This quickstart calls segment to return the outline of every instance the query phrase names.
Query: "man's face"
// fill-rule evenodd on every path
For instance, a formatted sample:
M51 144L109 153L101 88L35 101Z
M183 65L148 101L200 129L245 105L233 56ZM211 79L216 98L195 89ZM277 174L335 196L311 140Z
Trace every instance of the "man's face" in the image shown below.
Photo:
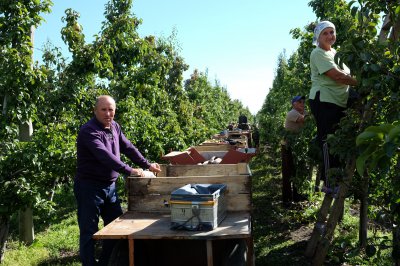
M300 99L300 100L293 103L293 108L301 113L302 112L304 111L305 100L304 99Z
M105 128L110 128L115 114L115 103L113 99L108 97L105 97L100 99L95 108L94 112L95 116L99 122L101 122Z

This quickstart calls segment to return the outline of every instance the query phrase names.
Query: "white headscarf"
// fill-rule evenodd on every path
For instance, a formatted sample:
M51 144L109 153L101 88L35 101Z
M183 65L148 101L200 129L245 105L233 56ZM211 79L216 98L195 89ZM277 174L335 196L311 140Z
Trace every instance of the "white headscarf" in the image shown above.
M334 29L334 31L336 31L335 26L332 22L328 21L322 21L318 23L314 30L313 42L313 45L318 46L319 42L318 40L321 32L326 28L328 28L330 27Z

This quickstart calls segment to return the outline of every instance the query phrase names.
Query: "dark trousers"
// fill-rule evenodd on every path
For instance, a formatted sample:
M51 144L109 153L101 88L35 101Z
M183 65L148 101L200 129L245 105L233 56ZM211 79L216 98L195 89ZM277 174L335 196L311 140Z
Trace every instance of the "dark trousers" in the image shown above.
M291 148L286 145L281 145L282 172L282 199L283 203L288 203L292 201L297 201L300 197L297 189L295 184L294 184L293 180L296 174L296 170L294 162L293 155Z
M321 177L327 183L327 172L329 168L333 168L340 167L342 164L339 159L338 156L334 156L329 153L329 148L327 142L327 134L333 134L337 128L339 122L345 115L345 108L339 106L334 104L325 102L321 102L319 97L321 93L317 92L317 94L314 100L309 99L309 103L311 111L316 120L317 130L317 139L319 147L322 151L323 157L323 169Z
M102 265L107 265L110 256L116 240L103 240L102 251L99 260L99 264L95 264L94 245L93 234L97 232L98 230L99 217L101 216L105 226L122 214L122 209L117 194L115 182L108 184L92 181L75 179L74 188L74 193L77 201L78 209L78 221L80 232L80 257L83 266Z

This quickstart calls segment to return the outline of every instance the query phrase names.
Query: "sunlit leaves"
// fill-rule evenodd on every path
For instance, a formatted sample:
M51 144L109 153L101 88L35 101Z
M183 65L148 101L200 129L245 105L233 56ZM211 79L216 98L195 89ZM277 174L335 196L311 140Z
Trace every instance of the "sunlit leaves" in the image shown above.
M58 48L47 45L43 56L43 66L32 66L32 45L28 34L33 21L41 21L37 14L30 11L48 11L50 1L28 0L29 8L18 1L4 0L0 5L6 16L0 16L0 48L3 55L0 59L0 104L5 115L1 116L0 134L2 138L0 158L0 202L7 202L7 207L0 204L0 209L10 213L27 205L51 207L45 197L55 180L71 180L75 172L75 138L80 126L91 118L95 98L102 94L111 94L117 101L116 119L129 139L152 161L158 161L161 154L174 150L180 150L199 143L224 127L241 113L245 113L250 119L250 112L236 100L231 100L226 90L218 84L211 85L206 76L201 76L198 83L193 84L193 90L183 88L183 72L189 68L179 53L179 47L174 34L169 38L150 36L141 38L136 31L142 20L133 16L131 10L132 0L110 1L105 7L105 20L100 31L91 44L85 42L78 12L68 8L63 18L64 26L61 30L61 36L72 54L72 59L68 62ZM34 134L31 142L24 144L18 142L18 123L29 119L34 121Z
M364 172L366 165L371 170L378 166L384 168L389 166L391 162L391 158L395 155L400 145L400 125L384 124L379 126L371 126L365 129L362 133L357 136L356 144L360 147L361 151L360 155L357 159L357 170L361 176Z

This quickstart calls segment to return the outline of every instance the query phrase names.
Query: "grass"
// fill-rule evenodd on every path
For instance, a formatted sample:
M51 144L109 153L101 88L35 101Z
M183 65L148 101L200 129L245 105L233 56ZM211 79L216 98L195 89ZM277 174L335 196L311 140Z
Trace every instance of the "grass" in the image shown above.
M309 238L312 231L318 210L323 197L321 193L313 194L309 192L309 200L295 204L288 208L283 208L280 201L281 181L280 166L278 160L271 160L264 153L252 159L251 166L253 177L253 228L256 262L257 266L269 266L310 265L310 261L303 255ZM78 256L78 238L79 234L76 217L76 208L72 190L72 184L68 184L57 191L54 201L57 203L56 212L50 215L40 214L35 220L36 239L32 245L26 246L16 240L16 224L12 222L11 234L3 263L4 266L25 266L30 265L49 266L68 265L72 266L81 265ZM325 265L390 265L390 248L381 250L381 254L367 258L364 253L357 248L358 228L357 204L348 198L345 207L345 214L342 221L338 226L335 232L335 236ZM387 232L375 232L370 231L369 236L376 235L376 245L382 243L380 239L391 239Z
M23 266L28 265L49 265L81 265L78 256L78 240L79 232L75 214L71 214L70 216L56 224L50 226L44 231L37 234L34 242L30 246L26 246L15 240L12 240L8 245L6 255L3 264L6 266L14 266L19 265Z
M42 266L71 265L81 265L78 255L79 231L77 223L75 201L72 190L72 184L67 184L58 188L54 196L55 208L56 211L48 213L39 213L34 217L35 221L35 240L31 245L27 246L17 240L17 234L17 217L12 217L10 228L11 233L7 245L7 250L5 254L5 258L2 265L9 266L19 266L38 265Z
M256 256L256 265L264 266L271 265L277 266L300 265L311 265L310 260L304 257L304 253L315 222L318 211L324 195L320 193L303 192L308 195L308 201L293 204L290 208L283 208L280 198L281 182L280 166L276 160L272 160L264 153L252 160L251 167L253 174L253 202L255 207L253 215L254 223L254 232ZM348 198L345 202L345 210L343 218L336 228L334 238L324 265L391 265L389 249L383 249L382 253L368 258L365 253L358 248L358 206L352 198ZM391 238L387 232L380 231L376 234L382 238ZM370 230L368 234L370 240L374 232ZM310 188L315 187L310 184Z
M276 165L262 157L257 157L252 161L253 181L253 203L255 207L253 215L254 232L256 256L256 265L306 265L307 261L302 254L306 244L302 237L298 238L305 230L303 226L307 223L303 216L297 216L298 210L297 209L300 205L287 210L282 208L280 200L280 168Z

